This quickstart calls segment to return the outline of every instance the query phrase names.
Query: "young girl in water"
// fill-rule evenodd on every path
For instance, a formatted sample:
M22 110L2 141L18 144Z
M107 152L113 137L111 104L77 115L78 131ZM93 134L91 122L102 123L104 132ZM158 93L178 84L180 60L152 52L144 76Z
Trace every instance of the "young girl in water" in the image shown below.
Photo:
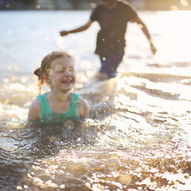
M89 109L87 103L80 95L69 92L72 90L76 80L76 75L73 58L68 53L64 52L53 52L43 58L40 68L36 69L33 73L38 76L39 83L39 87L45 83L49 85L50 91L38 96L32 103L29 110L28 117L28 121L34 121L39 120L47 124L58 123L68 121L75 121L76 119L88 117L89 113Z

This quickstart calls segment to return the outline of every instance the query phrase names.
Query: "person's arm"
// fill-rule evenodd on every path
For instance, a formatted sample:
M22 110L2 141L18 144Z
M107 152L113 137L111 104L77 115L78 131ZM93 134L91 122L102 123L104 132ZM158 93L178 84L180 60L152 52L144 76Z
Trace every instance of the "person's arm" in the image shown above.
M40 103L38 100L39 99L35 99L32 103L29 109L28 116L28 121L35 121L39 119L40 119L41 108Z
M82 118L88 118L89 114L89 107L86 101L86 100L81 97L80 96L78 103L78 107L79 117Z
M90 20L85 24L84 25L72 30L64 30L60 31L60 35L63 36L67 35L71 33L75 33L84 31L84 30L88 29L93 22L94 21Z
M154 45L152 41L151 35L150 34L146 26L142 20L137 16L135 19L135 22L138 24L145 35L149 42L151 50L153 54L154 55L157 51L157 50Z

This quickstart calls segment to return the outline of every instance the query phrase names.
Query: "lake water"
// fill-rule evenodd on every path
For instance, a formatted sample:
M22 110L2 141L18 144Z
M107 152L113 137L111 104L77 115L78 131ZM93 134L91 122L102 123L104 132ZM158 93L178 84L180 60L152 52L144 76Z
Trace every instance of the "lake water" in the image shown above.
M10 11L0 13L1 22L0 29L0 68L1 72L0 81L0 190L5 191L19 190L34 191L44 190L89 191L151 190L155 191L174 190L191 190L191 54L191 28L190 24L191 11L155 12L139 12L139 14L148 27L158 50L157 54L153 57L149 48L147 40L136 24L129 24L126 36L127 42L126 53L118 71L118 76L114 79L103 81L95 81L91 78L100 67L99 58L94 54L96 34L99 29L98 24L93 24L90 29L82 33L74 34L61 38L58 32L62 29L70 29L86 22L90 15L89 11ZM54 50L67 50L74 56L78 73L78 77L75 90L88 100L91 110L90 118L76 125L75 129L71 130L61 126L42 127L38 125L31 126L27 121L27 114L30 103L38 95L37 82L33 75L34 69L39 67L42 57Z

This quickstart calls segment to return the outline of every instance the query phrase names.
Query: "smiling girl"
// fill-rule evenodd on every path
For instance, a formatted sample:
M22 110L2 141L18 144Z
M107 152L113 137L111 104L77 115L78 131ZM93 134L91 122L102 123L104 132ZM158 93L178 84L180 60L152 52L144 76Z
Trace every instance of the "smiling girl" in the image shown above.
M49 85L50 91L38 96L32 103L29 109L28 118L29 121L33 121L40 120L48 124L57 123L63 122L68 120L73 121L80 118L84 118L88 117L89 113L89 109L87 104L85 100L81 96L77 94L71 93L71 89L72 90L76 81L76 73L74 65L74 61L72 56L65 52L53 52L45 56L41 63L41 67L34 71L34 74L38 76L39 84L40 86L45 83Z

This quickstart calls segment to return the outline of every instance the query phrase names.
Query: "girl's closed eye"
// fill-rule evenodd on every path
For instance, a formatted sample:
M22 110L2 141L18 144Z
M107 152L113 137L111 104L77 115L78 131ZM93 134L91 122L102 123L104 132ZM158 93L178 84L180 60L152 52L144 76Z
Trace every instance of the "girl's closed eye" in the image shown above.
M56 70L56 73L60 73L69 72L74 72L74 69L72 68L66 68L68 69L64 69Z
M59 73L62 72L63 72L64 68L61 66L59 65L55 67L55 72Z
M63 70L56 70L56 73L63 73L65 71Z

